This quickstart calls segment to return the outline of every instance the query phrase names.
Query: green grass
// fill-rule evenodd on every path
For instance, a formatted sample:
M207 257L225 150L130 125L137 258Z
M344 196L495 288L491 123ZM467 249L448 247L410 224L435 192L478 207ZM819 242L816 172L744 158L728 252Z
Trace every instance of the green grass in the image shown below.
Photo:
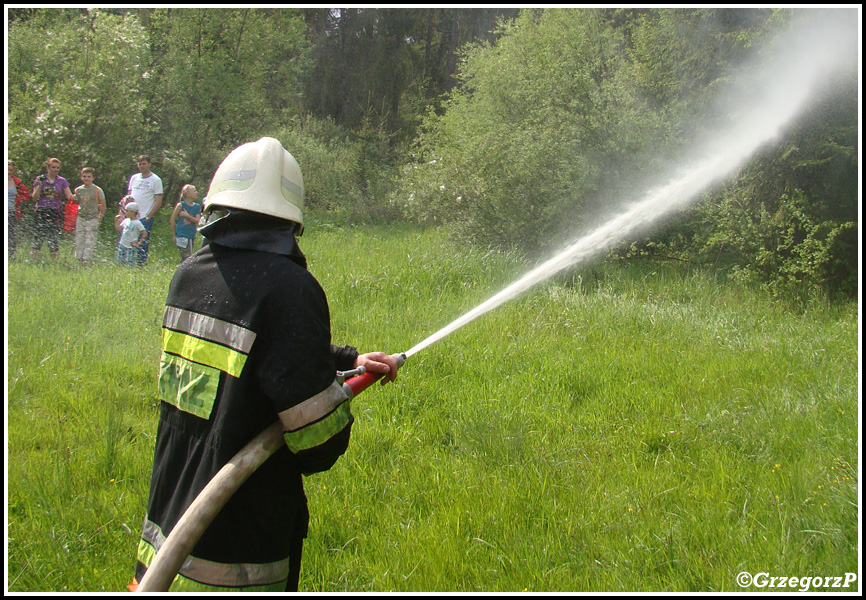
M350 449L331 471L306 479L312 517L300 589L327 592L737 591L736 574L767 572L772 576L838 576L858 571L858 305L783 306L756 292L680 266L616 262L581 269L533 289L411 357L394 385L372 388L352 402L356 420ZM157 415L156 378L162 305L176 261L174 249L160 243L159 222L150 267L135 270L112 266L109 245L100 251L106 262L81 269L66 246L59 265L12 264L9 268L8 425L8 590L13 591L117 591L129 581L146 498ZM458 246L441 233L398 226L357 227L313 218L301 244L330 300L334 341L367 350L405 351L504 287L524 271L516 257Z

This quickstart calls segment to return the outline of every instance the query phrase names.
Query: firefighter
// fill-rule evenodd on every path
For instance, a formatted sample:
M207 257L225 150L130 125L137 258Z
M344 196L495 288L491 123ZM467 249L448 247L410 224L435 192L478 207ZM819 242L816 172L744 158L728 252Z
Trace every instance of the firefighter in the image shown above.
M347 449L353 418L348 400L335 380L336 371L361 366L372 372L385 374L383 382L396 378L398 365L393 357L379 351L360 356L356 348L331 346L329 310L324 292L309 271L295 238L303 232L303 179L296 160L272 137L237 147L221 164L212 180L201 233L208 244L179 266L171 282L163 318L161 359L158 386L161 402L152 475L145 519L137 554L136 581L141 581L147 568L176 523L206 484L243 446L278 418L282 423L286 445L271 456L230 499L190 553L169 591L297 591L302 549L309 517L301 476L328 470Z

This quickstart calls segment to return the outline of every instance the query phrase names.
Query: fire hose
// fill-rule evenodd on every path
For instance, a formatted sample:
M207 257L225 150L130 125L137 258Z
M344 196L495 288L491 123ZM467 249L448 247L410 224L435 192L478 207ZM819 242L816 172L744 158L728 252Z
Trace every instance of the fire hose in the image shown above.
M243 448L213 477L188 508L173 529L154 558L141 582L134 588L135 592L163 592L168 590L172 582L197 542L226 503L248 478L272 455L284 445L282 424L278 421L264 430ZM383 377L380 373L367 373L363 366L351 371L338 372L337 378L349 400ZM392 354L401 367L406 361L406 353Z

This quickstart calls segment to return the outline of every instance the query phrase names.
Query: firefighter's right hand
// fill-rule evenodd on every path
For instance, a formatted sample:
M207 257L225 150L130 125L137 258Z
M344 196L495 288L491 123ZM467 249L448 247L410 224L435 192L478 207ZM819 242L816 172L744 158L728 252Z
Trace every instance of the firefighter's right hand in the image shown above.
M394 357L383 352L372 352L357 356L354 367L364 366L368 373L379 373L384 375L381 381L382 385L395 380L397 376L399 365Z

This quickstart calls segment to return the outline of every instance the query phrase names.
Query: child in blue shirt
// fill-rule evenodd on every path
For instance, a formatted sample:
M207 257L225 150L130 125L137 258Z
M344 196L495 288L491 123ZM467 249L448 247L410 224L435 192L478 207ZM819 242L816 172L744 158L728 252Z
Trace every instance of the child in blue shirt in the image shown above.
M192 255L196 233L196 229L200 221L202 212L202 205L196 202L198 195L195 185L187 184L182 189L178 201L170 218L174 244L179 248L181 262Z

